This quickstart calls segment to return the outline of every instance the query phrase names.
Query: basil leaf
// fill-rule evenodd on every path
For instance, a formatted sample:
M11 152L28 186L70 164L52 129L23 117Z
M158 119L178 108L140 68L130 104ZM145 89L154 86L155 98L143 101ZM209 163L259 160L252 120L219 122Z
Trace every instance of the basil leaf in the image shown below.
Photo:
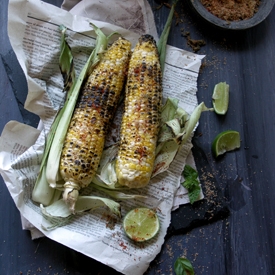
M200 187L195 187L197 188L192 189L192 191L188 194L191 205L192 204L196 201L197 201L198 198L200 194Z
M179 258L177 259L174 264L174 270L176 274L177 275L194 275L194 270L191 263L188 259L179 257L181 258Z
M181 184L188 190L188 194L191 205L192 204L198 199L200 192L200 184L197 178L198 178L198 174L197 171L190 166L186 164L184 170L182 174L183 174L185 181Z
M188 178L197 178L198 176L198 175L197 171L190 166L189 165L185 165L183 173L183 175L185 179Z

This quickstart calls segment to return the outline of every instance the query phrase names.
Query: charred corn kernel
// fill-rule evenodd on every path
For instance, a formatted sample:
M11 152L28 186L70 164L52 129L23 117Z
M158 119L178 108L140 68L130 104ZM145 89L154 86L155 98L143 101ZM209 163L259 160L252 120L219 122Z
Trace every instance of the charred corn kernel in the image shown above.
M63 198L69 205L73 211L78 195L78 190L87 186L91 181L96 172L102 153L107 132L117 106L127 73L129 60L131 51L131 45L129 41L121 38L119 38L103 55L101 60L87 80L81 91L65 140L60 163L60 173L65 182L65 190L63 194Z
M121 185L127 186L131 188L137 188L142 187L148 184L152 174L155 157L156 146L160 120L160 113L162 93L162 76L158 53L155 41L150 35L142 35L133 52L130 60L126 88L124 113L122 119L120 138L120 145L116 165L116 170L118 181Z

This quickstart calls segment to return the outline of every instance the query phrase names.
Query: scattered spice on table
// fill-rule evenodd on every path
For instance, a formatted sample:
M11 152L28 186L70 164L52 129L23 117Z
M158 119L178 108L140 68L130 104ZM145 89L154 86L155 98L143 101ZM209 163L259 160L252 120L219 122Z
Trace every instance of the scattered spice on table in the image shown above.
M191 39L191 35L190 32L186 31L185 32L183 28L181 30L181 34L184 38L185 36L187 40L187 45L190 46L195 53L199 51L201 47L206 45L206 42L204 40L200 39L196 40L197 39Z
M236 21L245 20L250 18L254 16L254 14L258 11L259 3L260 5L260 0L201 0L201 2L208 11L219 18L228 21Z

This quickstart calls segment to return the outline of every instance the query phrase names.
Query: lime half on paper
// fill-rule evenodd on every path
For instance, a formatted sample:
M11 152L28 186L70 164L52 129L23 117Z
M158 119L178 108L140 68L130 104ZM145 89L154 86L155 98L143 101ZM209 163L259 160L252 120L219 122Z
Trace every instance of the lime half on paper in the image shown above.
M212 146L212 150L215 157L217 157L225 153L226 152L234 150L240 148L240 136L239 132L231 130L226 130L228 131L224 131L217 135L213 141Z
M136 242L143 242L151 239L155 236L156 236L159 231L160 227L160 224L159 219L155 211L145 207L140 207L142 208L136 208L128 212L125 217L123 221L123 227L126 234L129 238Z
M229 85L225 82L221 82L217 84L216 84L213 91L212 97L212 101L214 109L214 110L217 114L222 115L226 114L226 113L228 109L229 99Z

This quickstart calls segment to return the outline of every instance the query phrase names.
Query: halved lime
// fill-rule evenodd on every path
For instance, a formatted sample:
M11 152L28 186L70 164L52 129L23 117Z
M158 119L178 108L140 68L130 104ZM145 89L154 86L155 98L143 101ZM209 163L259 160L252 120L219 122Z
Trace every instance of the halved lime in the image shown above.
M159 231L160 227L160 224L159 219L155 211L145 207L140 207L142 208L136 208L128 212L125 217L123 221L123 227L125 231L126 235L134 241L139 242L143 242L151 239L155 236L156 236Z
M217 157L225 153L225 152L234 150L238 148L240 148L240 135L238 131L228 130L222 132L216 136L212 144L212 150L216 158Z
M228 109L229 99L229 85L225 82L221 82L217 84L216 84L213 91L212 97L212 101L214 109L214 110L217 114L222 115L226 114L226 113Z

